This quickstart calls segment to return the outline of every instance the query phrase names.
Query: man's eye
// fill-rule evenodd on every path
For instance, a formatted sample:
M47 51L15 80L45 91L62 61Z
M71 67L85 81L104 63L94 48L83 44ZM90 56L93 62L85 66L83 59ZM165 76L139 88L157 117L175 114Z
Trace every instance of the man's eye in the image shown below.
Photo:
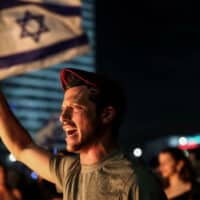
M83 110L83 107L78 105L74 105L73 108L76 110Z

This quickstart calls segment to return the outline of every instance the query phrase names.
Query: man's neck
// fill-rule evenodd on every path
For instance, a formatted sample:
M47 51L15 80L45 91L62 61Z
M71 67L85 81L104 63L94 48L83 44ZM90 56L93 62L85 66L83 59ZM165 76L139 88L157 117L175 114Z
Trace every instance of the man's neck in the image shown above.
M82 149L80 153L80 160L81 164L85 164L87 165L94 164L100 161L114 150L119 148L116 142L114 142L114 140L109 134L105 134L104 137L97 141L92 144L91 144L86 148Z
M111 146L108 148L103 147L105 146L99 145L98 144L93 147L91 147L87 150L83 151L81 151L80 156L80 160L81 164L84 164L89 165L94 164L100 161L109 154L115 149L119 148L118 147L117 145L112 145L112 148Z

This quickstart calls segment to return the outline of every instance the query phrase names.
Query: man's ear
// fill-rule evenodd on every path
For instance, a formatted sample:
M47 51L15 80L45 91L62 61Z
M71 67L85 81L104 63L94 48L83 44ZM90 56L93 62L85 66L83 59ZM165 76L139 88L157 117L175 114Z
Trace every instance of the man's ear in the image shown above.
M116 115L116 110L115 108L111 106L108 106L104 108L101 114L101 119L103 124L107 124L111 122L112 122Z

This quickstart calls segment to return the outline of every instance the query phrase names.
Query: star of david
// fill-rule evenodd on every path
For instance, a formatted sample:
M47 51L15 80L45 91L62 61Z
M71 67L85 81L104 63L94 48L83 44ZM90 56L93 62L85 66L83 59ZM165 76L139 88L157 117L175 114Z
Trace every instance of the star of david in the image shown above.
M23 17L16 20L16 22L20 25L21 29L21 33L20 37L22 38L27 37L31 37L35 42L39 42L41 34L49 31L49 29L44 23L44 15L35 15L30 12L31 11L26 11Z

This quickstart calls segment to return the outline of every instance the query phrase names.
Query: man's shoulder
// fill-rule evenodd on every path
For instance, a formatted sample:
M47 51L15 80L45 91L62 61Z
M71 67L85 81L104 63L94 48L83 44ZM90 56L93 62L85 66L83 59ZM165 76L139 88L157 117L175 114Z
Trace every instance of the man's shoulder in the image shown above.
M165 195L161 187L161 185L158 178L153 173L150 168L132 157L123 152L121 152L112 157L106 166L107 168L112 169L112 174L116 174L125 180L126 180L126 190L136 190L137 187L140 194L141 199L145 199L150 200L148 199L161 200L166 200Z
M126 161L127 162L129 167L131 168L137 179L138 183L141 183L143 185L148 179L148 184L150 184L150 183L154 185L155 184L160 184L158 177L156 177L156 176L148 166L142 162L130 156L125 153L124 152L124 157Z
M113 176L117 175L121 177L120 178L130 182L132 181L132 182L136 183L137 179L138 173L136 162L128 157L123 151L119 150L120 151L117 151L108 157L103 163L103 170L107 172L109 175ZM139 173L141 173L140 171Z
M120 150L114 153L106 160L105 165L111 167L112 167L113 170L120 170L118 169L126 170L134 174L138 174L137 173L141 174L146 174L150 176L151 176L152 173L151 172L144 164L135 159L125 152L124 152Z
M71 168L77 165L77 167L80 163L79 158L78 156L66 155L55 155L51 157L50 162L50 167L53 169L59 169L65 171L66 169L70 169ZM75 164L76 162L76 165Z

